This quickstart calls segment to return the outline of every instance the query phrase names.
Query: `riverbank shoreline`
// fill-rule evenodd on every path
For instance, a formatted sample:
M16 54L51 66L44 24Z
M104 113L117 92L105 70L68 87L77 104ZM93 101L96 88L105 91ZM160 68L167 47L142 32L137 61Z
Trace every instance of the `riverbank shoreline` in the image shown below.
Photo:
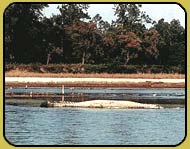
M185 74L173 73L128 73L130 74L122 73L60 73L62 72L58 73L47 72L45 73L35 72L31 71L31 72L24 70L17 70L17 69L15 70L5 71L5 77L40 77L44 78L48 77L55 78L124 78L141 79L185 79Z
M126 88L184 88L185 86L185 79L146 79L134 78L136 79L130 78L64 78L56 77L58 78L46 77L5 77L5 86L12 86L10 87L18 86L22 86L41 87L39 86L44 87L50 86L48 87L60 86L64 85L66 87L107 87Z

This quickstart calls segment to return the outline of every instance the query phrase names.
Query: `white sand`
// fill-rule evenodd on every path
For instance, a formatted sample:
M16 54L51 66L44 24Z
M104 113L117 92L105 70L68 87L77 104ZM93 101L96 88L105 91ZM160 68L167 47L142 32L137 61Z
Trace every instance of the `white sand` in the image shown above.
M108 100L91 100L93 101L76 102L70 103L72 102L48 102L48 107L72 107L89 108L119 108L123 109L124 108L129 109L133 108L140 109L156 109L163 108L157 105L151 104L145 104L129 101L124 101Z
M61 83L82 83L80 82L89 83L124 83L129 82L134 83L151 82L155 82L172 83L185 83L185 79L140 79L122 78L60 78L42 77L5 77L5 82L9 83L10 82L27 83Z

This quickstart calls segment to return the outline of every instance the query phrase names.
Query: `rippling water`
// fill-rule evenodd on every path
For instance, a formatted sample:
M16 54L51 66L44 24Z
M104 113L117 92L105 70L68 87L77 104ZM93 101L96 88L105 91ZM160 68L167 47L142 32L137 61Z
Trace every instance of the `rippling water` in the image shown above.
M183 88L165 88L141 89L117 88L65 88L64 92L66 93L64 94L75 93L82 93L88 96L88 99L100 98L113 99L159 99L185 99L185 89ZM15 87L17 88L8 89L7 88L5 92L10 93L19 94L36 93L46 93L61 94L61 88L59 87L40 87L42 88L36 87L27 88L19 87Z
M5 105L5 136L13 145L175 145L181 142L185 136L185 108L175 109L126 109L93 109L71 108L50 108L28 107Z
M109 93L115 94L114 93L118 94L122 93L133 94L139 94L137 93L146 94L159 94L163 95L184 96L185 94L185 89L183 88L159 88L139 89L119 88L65 88L65 93L83 93L96 94L100 93L104 94ZM20 93L31 93L29 92L38 93L61 93L61 90L63 90L59 87L33 87L29 88L17 87L16 88L8 89L6 89L7 92Z

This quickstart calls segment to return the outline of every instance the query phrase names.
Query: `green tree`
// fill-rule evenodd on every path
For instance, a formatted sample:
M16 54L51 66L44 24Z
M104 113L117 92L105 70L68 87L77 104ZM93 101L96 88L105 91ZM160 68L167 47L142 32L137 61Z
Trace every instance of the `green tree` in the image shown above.
M94 60L89 58L92 57L92 53L100 48L100 46L99 46L102 41L102 37L100 33L97 29L96 24L92 22L86 23L88 22L78 22L74 24L69 28L68 27L71 36L72 42L73 40L73 45L74 53L73 53L76 58L81 58L81 62L82 64L89 63L94 63Z
M182 66L183 69L185 66L185 30L180 24L179 20L173 20L169 23L164 21L164 19L160 19L157 24L154 25L155 29L159 32L160 36L160 39L158 43L159 55L158 59L160 64L162 65L175 66Z
M159 35L160 36L157 30L153 28L149 29L148 31L144 32L144 34L141 45L142 49L141 54L141 56L143 56L145 60L144 63L147 64L155 64L155 59L157 59L159 54L159 49L157 47L159 39Z
M121 55L124 60L124 65L127 65L129 61L130 60L137 57L138 51L139 50L141 49L141 40L137 37L135 33L131 32L126 33L128 34L121 34L117 36L118 43L118 47L117 48L121 50Z
M110 30L111 31L107 31L103 36L103 41L102 45L104 53L103 57L101 57L101 60L103 60L103 63L116 63L120 54L121 53L117 53L118 51L116 49L116 37L115 32L114 32Z
M115 4L114 6L115 12L116 17L117 15L116 24L118 26L122 26L122 28L126 30L128 32L134 32L137 36L141 37L143 32L147 30L146 29L145 25L148 23L149 23L153 24L155 22L148 16L150 15L145 15L147 14L139 9L143 6L140 4Z
M62 27L58 24L60 17L56 15L54 15L50 18L46 18L45 16L41 22L43 26L42 25L41 31L43 38L43 45L45 45L41 48L43 48L45 53L43 54L47 56L45 62L46 60L46 64L49 64L50 62L57 63L63 62L63 54L62 37ZM64 38L65 40L65 37Z
M170 45L171 47L169 53L170 51L169 58L169 65L182 66L184 69L185 67L185 30L181 25L179 21L180 20L177 20L173 19L170 23L170 30L171 40L172 38Z
M57 20L56 24L60 27L60 30L61 36L58 37L61 39L60 45L61 44L60 48L62 49L63 53L63 61L67 63L72 63L76 61L74 57L73 59L73 51L74 53L72 46L75 41L73 41L71 29L74 25L75 24L82 21L90 19L89 14L88 16L87 10L89 7L89 5L87 4L63 4L58 8L60 12L61 13L57 16Z
M40 51L39 48L40 39L37 40L37 38L40 33L39 27L40 23L40 19L42 18L42 12L41 14L42 9L48 6L49 5L43 4L29 4L25 3L25 4L14 3L7 8L4 13L5 25L5 53L6 61L9 62L28 63L37 61L38 57L34 55L38 55Z
M89 7L89 5L87 4L63 4L57 9L59 9L62 20L60 21L63 21L59 23L61 23L65 26L68 25L68 26L80 21L82 21L90 19L89 14L88 16L87 10Z
M116 34L122 37L117 48L121 48L120 51L123 58L125 62L124 63L125 65L129 63L133 63L135 59L138 65L142 59L143 58L139 58L139 56L148 57L152 56L156 57L158 55L158 51L156 47L158 40L158 35L156 31L157 30L148 30L145 25L149 23L154 24L155 22L144 12L139 9L143 6L139 4L116 4L114 8L115 10L115 14L117 18L114 24L116 29ZM129 42L133 47L128 46Z
M111 25L106 21L104 21L100 15L101 14L97 14L92 18L92 22L96 23L98 30L101 31L102 34L104 34L109 30Z

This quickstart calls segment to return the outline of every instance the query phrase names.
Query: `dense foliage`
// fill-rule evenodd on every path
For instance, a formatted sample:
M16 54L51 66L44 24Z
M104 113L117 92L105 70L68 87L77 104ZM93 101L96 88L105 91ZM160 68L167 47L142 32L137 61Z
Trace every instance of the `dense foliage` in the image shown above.
M86 4L63 4L58 7L60 13L49 18L43 16L42 9L49 6L46 4L23 4L15 3L7 8L4 14L5 33L4 36L5 46L4 44L5 60L6 63L22 63L26 64L31 63L50 64L48 63L69 64L85 64L103 66L110 66L110 70L114 66L119 66L123 69L125 69L131 65L146 66L151 65L153 66L158 65L164 68L176 67L184 72L185 64L185 29L181 26L179 21L174 19L169 23L161 19L157 22L153 21L146 13L139 10L142 6L138 4L115 4L114 7L115 15L117 19L113 20L111 24L101 19L103 18L98 14L92 18L88 15L87 11L90 5ZM146 24L150 23L152 27L150 29L146 28Z

